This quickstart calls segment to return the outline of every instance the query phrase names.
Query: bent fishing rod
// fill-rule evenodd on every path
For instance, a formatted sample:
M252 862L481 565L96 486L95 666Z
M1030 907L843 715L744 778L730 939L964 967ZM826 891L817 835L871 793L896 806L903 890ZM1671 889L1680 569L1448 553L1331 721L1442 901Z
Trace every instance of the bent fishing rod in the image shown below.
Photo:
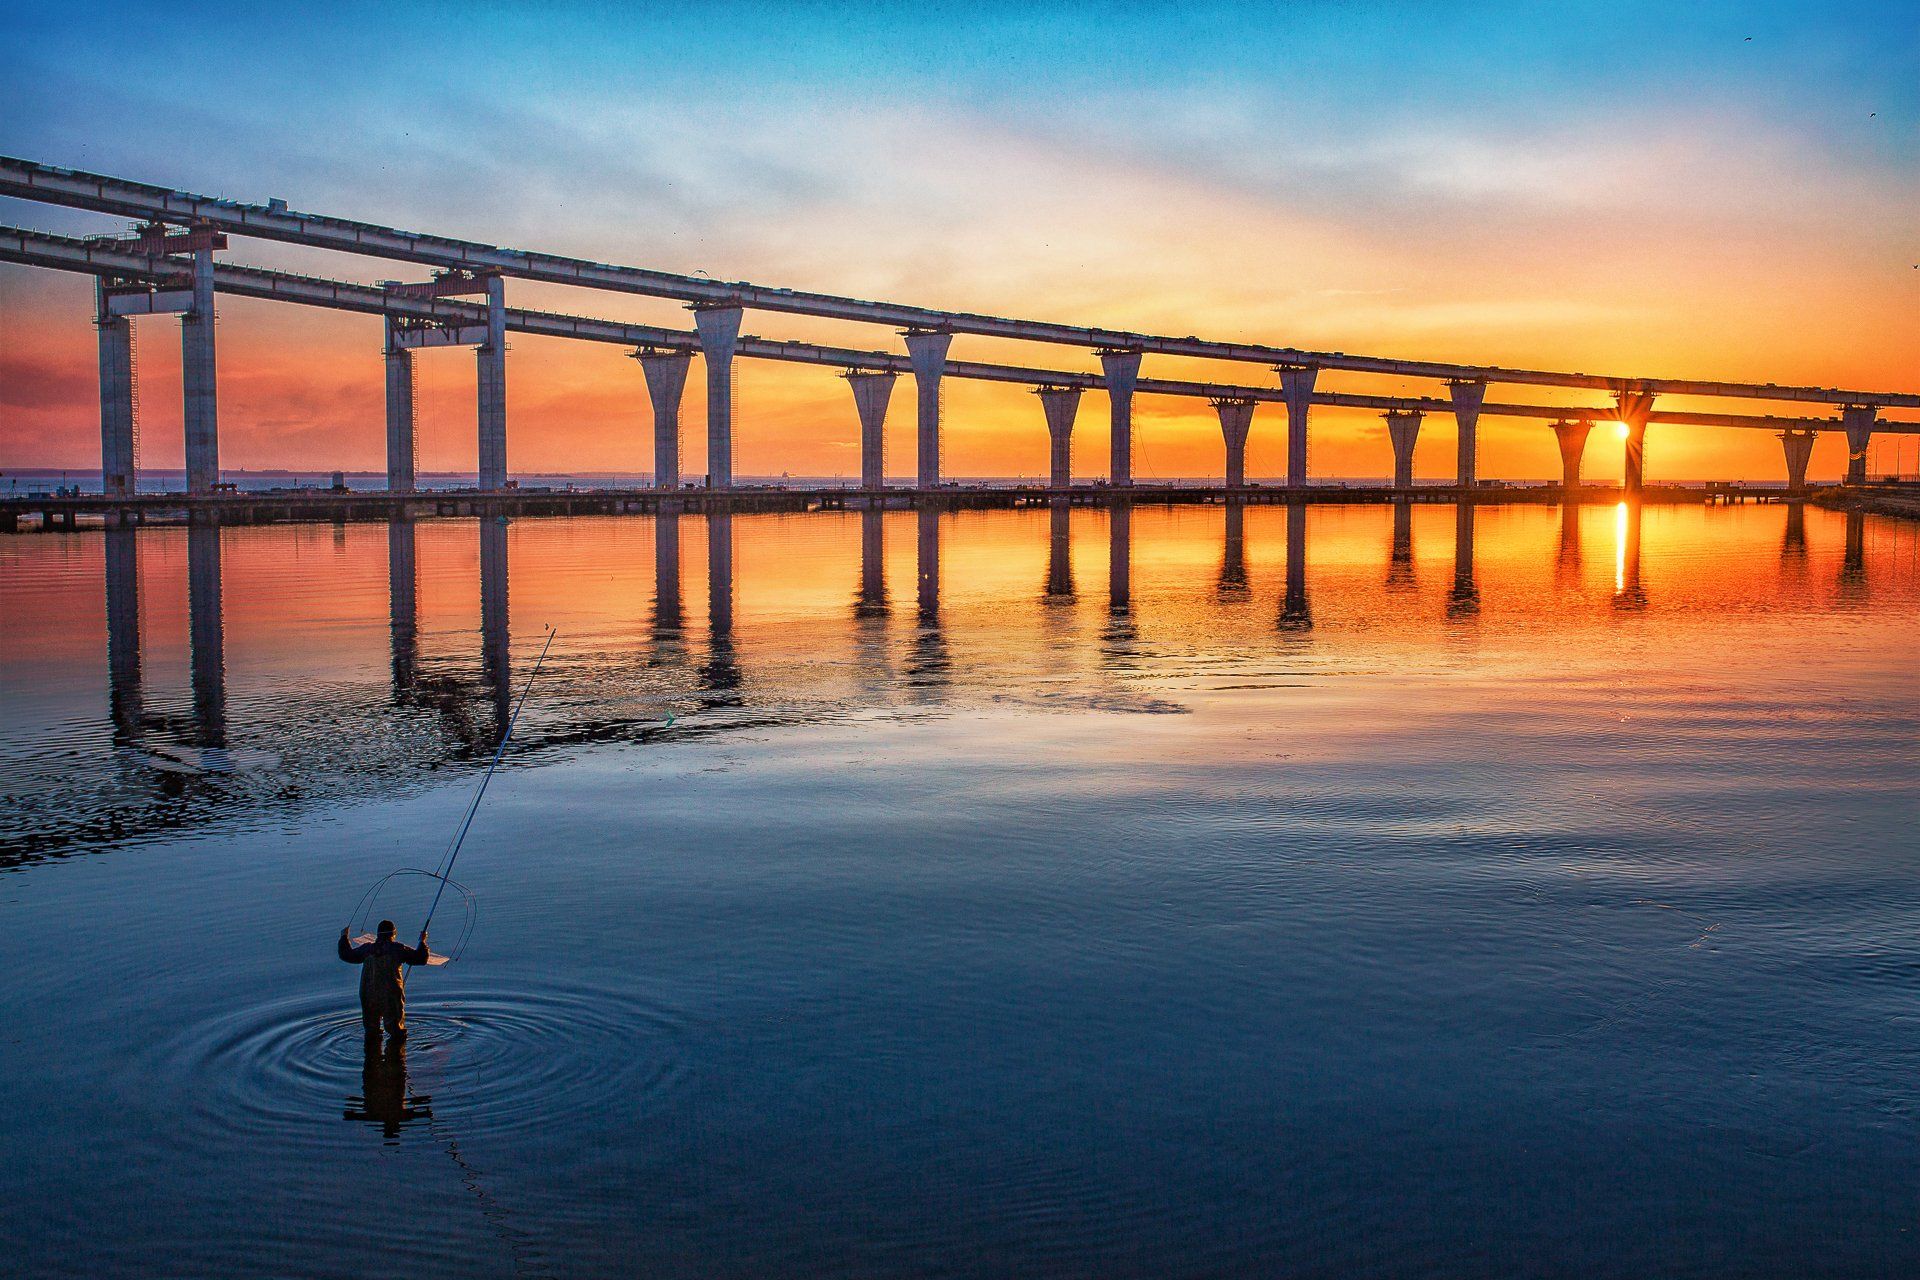
M549 628L543 647L514 707L500 741L460 826L443 859L441 870L437 874L440 883L421 929L424 934L436 910L465 837L473 822L482 798L510 740L519 715L543 664L557 631Z

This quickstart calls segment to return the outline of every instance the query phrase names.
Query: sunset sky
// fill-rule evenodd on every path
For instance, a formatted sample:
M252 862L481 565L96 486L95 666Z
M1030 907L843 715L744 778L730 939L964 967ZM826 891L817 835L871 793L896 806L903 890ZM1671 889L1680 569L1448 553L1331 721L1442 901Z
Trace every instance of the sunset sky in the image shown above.
M489 242L773 285L1086 324L1380 354L1621 373L1920 390L1920 41L1910 4L1066 6L925 3L900 7L677 5L656 10L394 5L166 10L24 5L0 21L0 151L34 160ZM222 461L230 467L379 469L384 457L379 321L227 298L219 329ZM0 266L0 467L99 466L91 281ZM638 368L617 348L515 337L508 360L510 469L639 473L651 467L650 417ZM735 471L740 475L857 473L857 426L847 386L826 369L741 361ZM1040 406L1023 390L949 382L945 460L950 475L1036 475L1047 459ZM1219 476L1223 463L1218 423L1205 404L1144 397L1136 402L1136 477ZM451 349L420 357L422 470L470 470L475 462L473 356ZM1655 427L1648 448L1650 478L1780 477L1780 447L1769 433ZM181 466L177 322L138 321L143 466ZM1391 464L1379 417L1316 410L1312 466L1319 475L1381 476ZM1555 475L1554 441L1543 423L1493 418L1481 424L1483 476ZM677 304L509 282L509 303L687 326ZM365 280L425 274L417 268L235 239L227 259ZM745 331L899 350L891 330L749 312ZM960 337L953 356L1093 370L1092 353ZM114 220L0 199L0 222L71 233L115 230ZM1074 439L1078 475L1106 472L1106 404L1089 394ZM1255 418L1249 475L1283 470L1284 413L1272 404ZM1273 382L1261 368L1149 357L1143 375ZM912 474L911 385L903 379L889 419L889 473ZM1430 416L1416 460L1421 477L1451 474L1454 425ZM705 470L698 373L683 408L687 473ZM1323 374L1320 388L1433 393L1435 383ZM1618 475L1619 443L1595 433L1588 474ZM1829 435L1815 454L1816 474L1838 474L1845 450ZM1552 398L1504 387L1496 399Z

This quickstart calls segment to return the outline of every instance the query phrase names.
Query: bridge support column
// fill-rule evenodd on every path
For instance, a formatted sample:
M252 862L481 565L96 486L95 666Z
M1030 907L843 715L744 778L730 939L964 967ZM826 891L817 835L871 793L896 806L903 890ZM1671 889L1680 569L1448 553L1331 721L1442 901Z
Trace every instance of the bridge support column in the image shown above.
M1245 469L1246 447L1257 402L1244 398L1224 397L1211 399L1219 419L1226 450L1225 473L1225 487L1230 490L1242 489L1246 486Z
M733 454L732 447L733 401L732 363L736 351L743 312L737 304L693 307L706 373L707 388L708 488L726 490L733 488Z
M1418 435L1423 419L1423 413L1418 410L1388 410L1384 415L1394 457L1393 487L1398 490L1411 489L1413 481L1413 457Z
M506 407L504 282L499 276L486 279L487 340L476 348L478 384L478 487L485 492L504 488L507 480L507 422Z
M1050 440L1050 487L1057 490L1070 488L1072 483L1071 464L1071 436L1082 391L1075 387L1040 387L1035 390L1041 402Z
M1110 461L1109 484L1114 487L1130 487L1132 483L1131 461L1132 445L1131 405L1143 353L1133 349L1104 349L1099 352L1110 406Z
M389 315L386 319L385 368L387 485L389 492L410 493L415 492L417 463L414 359L412 349L396 345L396 321Z
M185 429L185 457L189 494L210 494L220 480L217 411L213 250L204 248L193 252L191 308L182 315L182 375Z
M1463 489L1471 489L1477 482L1477 423L1486 393L1486 383L1480 380L1453 380L1448 383L1458 430L1456 484Z
M131 496L137 488L137 472L131 322L125 317L111 314L104 279L97 282L96 326L98 331L103 493L109 496Z
M1581 471L1584 448L1591 429L1591 422L1570 419L1557 422L1552 426L1562 458L1563 470L1562 489L1572 490L1578 488L1581 482Z
M950 332L933 330L910 330L903 333L914 375L917 395L917 488L934 489L941 481L940 431L941 407L941 382L952 337Z
M1841 414L1848 445L1848 461L1846 479L1848 484L1861 484L1867 480L1867 455L1871 434L1876 423L1877 405L1848 405L1842 407Z
M1813 430L1789 430L1779 434L1784 450L1789 490L1795 492L1805 491L1807 485L1807 473L1811 454L1817 435Z
M1305 487L1308 477L1308 416L1318 369L1311 365L1276 365L1288 414L1288 432L1286 486L1295 489Z
M691 351L644 348L635 352L634 357L641 365L649 396L654 423L654 488L664 490L678 490L681 481L680 440L680 407L691 359Z
M1630 495L1638 495L1643 489L1644 473L1645 433L1655 397L1652 393L1634 390L1617 392L1618 419L1627 427L1624 455L1623 476L1623 491Z
M884 426L897 376L894 372L849 369L844 374L853 393L861 431L861 488L871 493L885 488Z

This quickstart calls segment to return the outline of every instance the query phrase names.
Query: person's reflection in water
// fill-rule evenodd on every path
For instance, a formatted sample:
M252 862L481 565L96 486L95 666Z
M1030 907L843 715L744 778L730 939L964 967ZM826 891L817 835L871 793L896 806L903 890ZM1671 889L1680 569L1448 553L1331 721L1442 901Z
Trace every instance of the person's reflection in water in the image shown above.
M405 1040L391 1042L383 1049L375 1040L365 1043L361 1095L349 1097L343 1115L345 1120L380 1125L386 1143L395 1143L401 1130L415 1121L432 1119L431 1096L409 1094Z
M1245 503L1229 498L1224 509L1222 558L1217 583L1217 593L1221 598L1243 599L1247 593L1247 576L1244 529L1245 517Z
M1290 632L1304 632L1312 629L1312 617L1307 588L1307 513L1304 503L1290 503L1287 508L1286 555L1286 577L1285 592L1278 624L1280 630Z
M1392 527L1389 563L1385 583L1391 590L1402 591L1412 589L1416 584L1415 578L1411 521L1411 503L1398 501L1393 504Z
M736 660L733 636L733 531L730 511L713 511L708 514L708 624L709 638L707 660L701 670L702 705L709 708L740 706L742 701L737 692L741 682L741 674Z
M1480 603L1475 577L1474 556L1476 511L1473 503L1463 502L1456 505L1456 535L1454 576L1446 611L1450 619L1465 620L1479 615Z

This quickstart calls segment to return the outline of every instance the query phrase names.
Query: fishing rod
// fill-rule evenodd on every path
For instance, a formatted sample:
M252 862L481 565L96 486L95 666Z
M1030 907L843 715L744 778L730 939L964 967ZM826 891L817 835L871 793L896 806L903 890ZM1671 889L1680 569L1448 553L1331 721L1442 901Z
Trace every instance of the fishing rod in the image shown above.
M435 874L440 882L422 927L423 935L435 912L465 837L470 828L491 778L504 753L531 688L540 671L557 631L549 628L545 643L516 703L495 753L470 804L461 825L443 858L441 870Z

